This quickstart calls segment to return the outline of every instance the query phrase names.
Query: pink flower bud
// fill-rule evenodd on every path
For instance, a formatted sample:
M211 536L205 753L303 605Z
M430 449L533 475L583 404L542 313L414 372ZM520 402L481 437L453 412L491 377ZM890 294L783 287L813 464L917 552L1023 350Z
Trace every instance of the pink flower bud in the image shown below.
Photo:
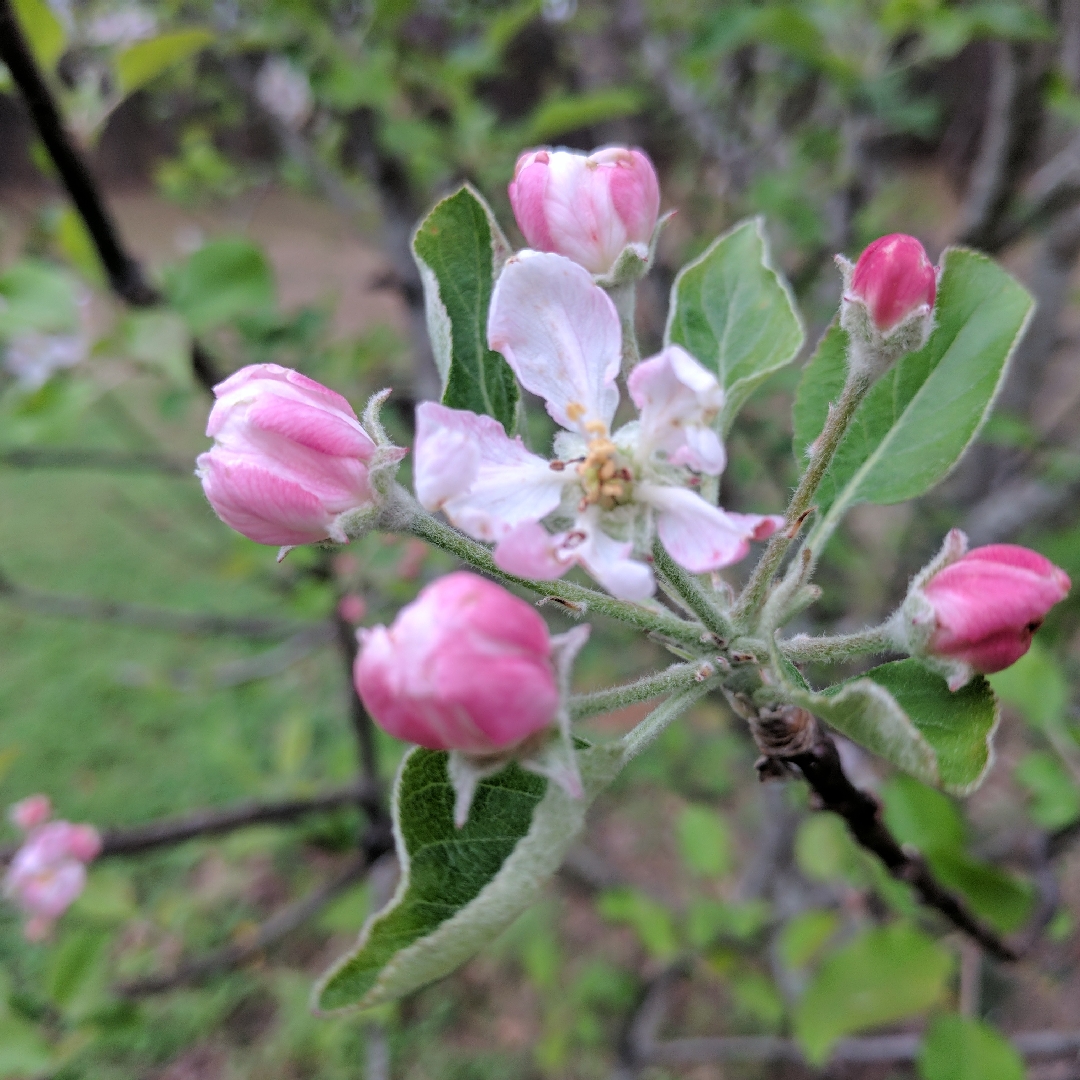
M52 807L50 799L45 794L34 794L11 806L9 810L9 818L12 823L23 832L28 832L44 824L52 816Z
M1051 607L1063 599L1071 589L1068 574L1032 550L1017 545L999 544L977 548L939 570L922 587L922 593L932 608L935 623L926 648L928 655L964 662L974 671L989 674L1010 666L1028 651L1033 636Z
M848 288L848 298L859 300L866 305L875 326L879 332L886 333L906 318L925 306L927 313L934 307L937 285L936 272L922 245L916 238L903 234L889 234L871 243L858 258Z
M337 609L339 616L347 622L356 625L363 621L367 611L367 606L363 596L355 593L347 593L340 598Z
M519 157L508 192L517 222L531 249L557 253L573 259L594 274L608 273L623 250L630 244L639 245L641 257L645 257L659 214L659 189L656 173L648 157L641 150L613 147L586 155L571 151L539 150L528 152Z
M368 467L377 449L345 398L297 372L271 363L245 367L215 387L216 402L210 414L206 434L216 439L213 449L199 456L197 472L212 508L225 523L259 544L296 545L330 538L343 543L349 541L340 521L341 515L371 505L373 498Z
M376 723L393 736L431 749L458 750L487 755L516 745L554 722L560 701L547 626L534 608L495 584L468 572L455 572L422 589L416 600L401 610L392 626L359 631L362 647L353 670L357 690Z

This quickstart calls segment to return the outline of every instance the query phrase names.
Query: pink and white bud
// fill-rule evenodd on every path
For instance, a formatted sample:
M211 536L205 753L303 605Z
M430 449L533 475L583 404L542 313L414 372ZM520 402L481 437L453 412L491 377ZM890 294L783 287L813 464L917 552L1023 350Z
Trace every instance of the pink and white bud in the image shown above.
M1069 575L1038 553L1018 545L998 544L974 549L955 562L939 570L922 588L934 611L935 627L927 648L933 654L965 662L978 672L989 674L1011 666L1028 651L1033 636L1052 607L1066 597L1071 586Z
M347 622L356 625L362 622L367 612L367 606L364 597L356 593L347 593L340 598L337 608L338 615Z
M11 806L8 813L9 819L17 828L24 832L28 832L44 824L52 815L52 806L50 798L43 794L34 794Z
M612 146L587 155L573 151L540 149L519 156L508 194L519 226L531 249L565 255L595 274L609 273L625 248L634 245L641 260L646 259L659 214L659 184L650 159L640 150Z
M863 252L855 265L848 294L866 305L879 332L887 333L914 312L932 309L936 300L937 274L922 244L914 237L903 234L890 234L873 241Z
M990 674L1011 666L1028 651L1033 637L1050 609L1068 595L1071 585L1068 575L1040 554L1021 546L1002 544L984 546L965 553L966 539L959 530L951 530L940 555L914 580L899 615L902 625L897 639L907 650L943 672L954 690L964 685L976 673Z
M545 622L531 606L495 584L468 572L455 572L422 589L417 599L400 611L392 626L360 630L361 649L353 670L357 690L376 723L393 736L434 750L455 750L482 756L506 750L555 723L560 702L551 641Z
M215 439L213 448L198 458L197 471L208 499L222 521L251 540L268 545L296 545L329 539L348 543L343 518L373 506L376 497L370 482L370 467L378 453L398 461L405 451L390 452L376 446L344 397L295 371L272 363L244 367L214 388L217 400L208 419L207 435Z
M53 924L82 892L86 881L86 865L99 855L103 844L97 830L87 825L73 825L65 821L56 821L35 828L14 857L4 879L4 894L15 902L27 916L25 934L31 940L39 940L49 933Z
M845 278L840 317L851 343L849 360L853 367L862 369L871 376L879 374L899 356L919 349L924 345L933 327L933 313L937 288L937 272L919 240L904 234L890 234L870 243L853 266L839 255L837 261Z

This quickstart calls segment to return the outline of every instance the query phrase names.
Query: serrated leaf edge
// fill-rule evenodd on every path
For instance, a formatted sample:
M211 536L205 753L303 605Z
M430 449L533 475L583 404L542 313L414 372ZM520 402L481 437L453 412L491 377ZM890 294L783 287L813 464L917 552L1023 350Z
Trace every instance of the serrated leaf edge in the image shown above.
M365 947L375 927L397 908L407 894L410 879L408 854L401 831L398 798L406 764L418 748L411 749L403 759L395 779L393 798L393 836L401 869L398 885L390 902L366 920L355 947L339 959L313 986L311 1010L319 1016L334 1016L361 1011L384 1004L450 973L502 930L532 903L550 877L557 871L567 851L582 828L589 803L616 776L625 753L619 743L592 747L578 755L587 796L579 800L572 799L559 785L549 782L544 796L534 809L529 831L522 838L495 875L470 902L427 934L397 952L381 971L372 987L355 1004L326 1010L319 1004L330 983Z

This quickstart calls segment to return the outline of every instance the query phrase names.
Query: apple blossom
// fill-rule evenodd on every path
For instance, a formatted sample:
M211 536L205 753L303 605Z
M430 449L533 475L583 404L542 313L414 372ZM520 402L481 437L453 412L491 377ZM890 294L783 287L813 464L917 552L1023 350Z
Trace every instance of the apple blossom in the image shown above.
M15 902L27 916L25 934L29 940L39 940L48 935L54 923L81 893L86 883L86 865L101 853L101 839L96 829L88 825L74 825L64 820L35 825L15 855L4 878L4 894ZM26 806L27 800L12 810Z
M611 146L588 155L574 151L539 149L520 155L508 191L514 214L530 248L565 255L596 275L610 271L625 248L633 245L642 261L646 259L659 213L659 188L655 170L642 150Z
M212 449L198 457L197 470L207 497L219 517L232 528L258 543L287 546L332 539L342 544L349 540L345 527L349 515L371 508L376 500L370 474L379 462L398 462L406 451L377 445L343 397L302 374L275 364L258 364L241 369L215 387L216 402L208 420L207 435L216 439Z
M904 624L902 634L909 650L943 671L954 690L965 684L976 673L990 674L1011 666L1029 650L1033 636L1051 607L1066 597L1072 585L1067 574L1040 554L1019 545L995 544L966 551L966 536L956 528L950 532L940 555L914 580L900 614Z
M50 798L43 794L34 794L11 806L8 812L9 820L23 832L27 832L46 822L52 815L52 806Z
M514 746L553 723L560 702L547 625L534 608L496 584L468 572L456 572L439 579L421 591L416 600L402 609L390 628L379 626L358 632L362 645L354 666L355 687L376 723L393 736L432 749L459 750L474 754L492 754Z
M937 270L929 260L922 244L914 237L903 234L892 234L879 238L866 248L854 266L840 256L836 257L845 281L839 318L850 339L850 364L872 376L878 374L902 354L922 348L933 326L933 313L937 288Z
M725 462L723 446L712 424L725 400L717 378L680 347L672 345L634 369L628 380L630 396L641 412L638 420L609 432L619 400L615 379L621 366L620 319L611 300L582 267L559 255L523 252L509 260L495 286L487 331L491 347L502 353L524 387L545 399L548 414L564 429L555 438L555 460L547 460L527 450L520 438L510 438L494 418L424 402L417 410L415 477L418 499L427 510L443 510L453 524L477 539L495 543L494 561L503 571L525 577L551 580L579 564L617 598L643 600L655 591L652 570L634 554L647 555L655 532L678 564L695 574L715 570L744 558L751 540L765 538L783 523L780 516L732 514L710 504L692 489L700 474L719 475Z

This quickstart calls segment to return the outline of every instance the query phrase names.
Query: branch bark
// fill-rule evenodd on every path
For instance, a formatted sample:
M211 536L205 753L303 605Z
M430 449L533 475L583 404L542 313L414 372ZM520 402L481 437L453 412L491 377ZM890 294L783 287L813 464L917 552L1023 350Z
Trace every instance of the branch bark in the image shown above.
M152 307L162 303L163 297L154 285L147 280L138 261L129 254L122 243L119 232L85 160L68 133L55 100L37 64L9 0L0 0L0 59L6 66L25 103L35 127L71 200L86 226L113 290L126 304L137 308ZM192 370L198 382L209 392L221 378L212 358L198 341L193 341L191 356Z
M0 599L23 610L43 615L118 623L198 636L235 636L256 639L277 639L314 631L320 624L257 616L251 617L175 611L136 604L51 593L15 584L0 571Z
M378 806L379 790L363 780L352 784L323 792L314 796L273 801L249 801L229 807L205 809L136 826L106 829L102 831L102 850L99 858L134 855L157 848L175 845L196 838L222 835L239 829L262 824L285 824L315 813L322 813L357 804L368 810ZM19 845L8 845L0 849L0 867L9 862Z
M16 468L37 469L79 469L121 472L150 472L187 478L193 476L193 470L190 462L176 460L161 454L74 448L26 447L0 451L0 464Z

